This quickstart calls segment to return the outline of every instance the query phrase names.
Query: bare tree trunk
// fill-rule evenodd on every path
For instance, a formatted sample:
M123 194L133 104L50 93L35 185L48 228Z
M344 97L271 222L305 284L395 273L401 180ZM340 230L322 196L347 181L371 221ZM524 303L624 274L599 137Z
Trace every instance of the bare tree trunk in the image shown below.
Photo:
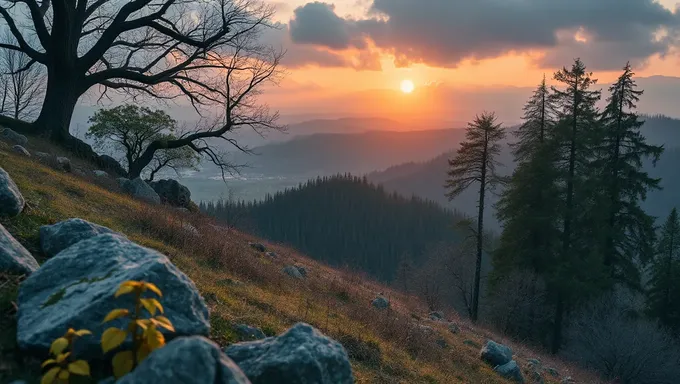
M475 323L478 319L478 312L480 289L481 269L483 245L483 224L484 204L486 184L487 157L488 139L488 132L485 138L483 159L482 160L481 181L480 181L478 218L477 233L477 250L475 271L474 284L474 292L472 300L472 316L471 320Z

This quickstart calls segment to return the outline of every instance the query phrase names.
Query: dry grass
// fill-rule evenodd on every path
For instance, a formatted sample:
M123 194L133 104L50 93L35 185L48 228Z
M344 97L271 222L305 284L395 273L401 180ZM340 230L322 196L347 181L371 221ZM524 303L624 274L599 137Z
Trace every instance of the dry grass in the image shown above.
M458 335L448 332L446 324L429 321L425 305L415 298L397 292L350 271L334 269L310 259L287 247L271 244L243 233L217 226L208 218L198 214L183 213L170 208L148 206L82 179L47 168L30 159L22 158L0 149L0 166L9 172L27 199L27 209L18 217L1 223L39 259L43 259L38 246L38 229L40 225L52 223L71 217L79 217L125 233L134 241L164 253L183 271L192 278L206 299L211 309L212 338L223 346L238 340L232 325L243 323L259 327L268 335L278 334L300 320L309 323L342 342L351 354L356 383L507 383L478 359L479 347L489 338L507 342L487 330L476 329L457 318L462 330ZM596 382L585 374L518 345L513 345L522 366L525 358L536 357L563 372L567 372L581 383ZM282 267L292 264L303 265L309 271L307 279L295 280L282 273ZM379 291L390 297L392 308L386 311L375 310L369 303ZM249 241L260 242L279 255L276 259L270 258L248 246ZM6 318L0 326L11 325L11 313L4 313L0 300L0 314ZM0 359L7 360L8 349L3 346L0 351ZM0 360L0 382L3 378L3 360ZM438 346L437 339L442 339L447 347ZM433 333L423 329L423 325L432 327ZM197 229L199 236L191 230L188 224ZM547 383L558 383L547 376ZM11 297L9 290L0 296Z

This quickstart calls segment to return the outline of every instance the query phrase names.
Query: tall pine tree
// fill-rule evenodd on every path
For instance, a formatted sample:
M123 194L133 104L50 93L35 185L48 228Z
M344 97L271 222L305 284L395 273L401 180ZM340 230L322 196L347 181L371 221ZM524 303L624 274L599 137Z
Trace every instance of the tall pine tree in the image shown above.
M454 158L449 160L448 178L445 185L447 192L447 197L452 200L465 190L474 184L479 184L477 229L476 233L477 239L477 253L472 302L471 317L472 321L476 321L478 317L478 311L484 234L483 219L485 204L485 194L490 190L503 183L504 179L496 173L496 169L499 164L497 160L501 148L500 143L505 137L505 130L500 123L497 123L495 114L486 112L476 117L473 122L468 124L466 132L466 140L462 143Z
M576 59L570 70L565 68L555 73L554 79L563 85L561 89L553 87L552 99L555 104L558 122L555 127L555 146L559 158L556 164L558 173L558 186L561 191L562 220L561 245L560 255L553 264L547 284L554 293L555 307L553 323L552 352L556 353L561 346L564 313L572 299L585 296L591 288L590 283L599 281L594 234L596 230L590 212L594 208L596 188L591 166L593 149L599 122L599 115L596 105L600 98L600 92L590 88L597 83L580 59Z
M608 103L601 117L601 130L596 149L596 158L591 167L602 172L600 176L602 197L600 207L603 236L603 252L604 264L614 281L625 283L635 288L640 288L640 264L651 259L654 243L654 219L645 213L640 204L646 197L647 191L659 188L659 179L651 178L642 168L642 160L649 159L656 163L663 151L663 146L648 145L640 130L644 123L635 111L636 105L644 91L637 90L631 65L627 63L621 76L609 89Z
M657 247L657 253L651 265L650 285L647 293L648 297L647 304L649 315L658 318L663 324L676 330L680 329L680 217L675 207L671 212L661 230L660 237Z

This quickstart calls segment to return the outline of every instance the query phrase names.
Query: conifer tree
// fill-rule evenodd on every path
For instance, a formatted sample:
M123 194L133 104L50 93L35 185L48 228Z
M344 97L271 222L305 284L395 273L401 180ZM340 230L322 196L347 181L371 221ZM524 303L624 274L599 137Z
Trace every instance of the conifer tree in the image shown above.
M593 195L596 191L591 165L595 134L598 130L599 114L596 105L600 98L600 92L590 88L597 83L580 59L576 59L571 69L563 68L554 74L554 79L562 84L562 88L552 87L552 99L555 104L558 122L555 127L555 146L558 159L556 165L562 212L561 250L559 256L552 265L552 271L547 282L554 295L555 307L551 351L556 354L562 344L562 330L564 313L572 298L584 296L591 288L591 283L599 282L597 263L593 262L595 247L593 220L589 213L594 207Z
M472 302L471 319L476 322L478 316L478 311L482 258L484 235L483 218L486 192L493 189L504 182L504 178L497 174L496 169L499 164L497 160L501 150L500 142L505 138L505 130L500 123L496 123L496 114L484 112L468 124L465 141L461 145L454 158L449 160L448 178L445 185L447 191L446 195L450 201L475 183L479 185L477 228L476 234L477 238L477 253Z
M676 329L680 328L680 218L676 208L673 208L665 223L661 229L660 238L656 248L657 253L651 265L650 285L647 293L648 297L647 306L649 315L657 318L665 325Z
M627 63L621 76L609 89L608 103L602 115L600 137L598 137L597 156L592 167L601 171L602 193L602 227L604 231L603 251L604 265L615 280L636 287L640 286L639 264L650 259L653 253L654 239L653 219L642 210L639 203L646 198L647 191L659 188L659 179L651 178L642 168L643 159L651 159L655 165L663 151L663 146L648 145L640 130L644 123L635 111L636 105L644 91L637 90L631 65Z

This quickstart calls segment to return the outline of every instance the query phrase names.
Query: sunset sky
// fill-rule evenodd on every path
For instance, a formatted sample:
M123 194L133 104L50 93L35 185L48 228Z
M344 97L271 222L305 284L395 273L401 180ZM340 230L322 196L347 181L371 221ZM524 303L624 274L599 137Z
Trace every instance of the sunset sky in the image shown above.
M571 64L574 58L581 57L603 85L610 82L628 59L635 66L638 76L680 76L680 15L673 0L341 0L323 2L310 2L302 0L277 1L266 0L276 6L279 28L263 36L269 43L288 50L284 62L289 74L279 88L268 91L266 101L286 114L302 113L375 115L408 114L456 120L469 118L472 109L491 108L505 100L520 98L546 74L549 80L556 68ZM412 95L399 92L400 84L404 79L412 80L416 88ZM505 108L521 107L521 101Z

